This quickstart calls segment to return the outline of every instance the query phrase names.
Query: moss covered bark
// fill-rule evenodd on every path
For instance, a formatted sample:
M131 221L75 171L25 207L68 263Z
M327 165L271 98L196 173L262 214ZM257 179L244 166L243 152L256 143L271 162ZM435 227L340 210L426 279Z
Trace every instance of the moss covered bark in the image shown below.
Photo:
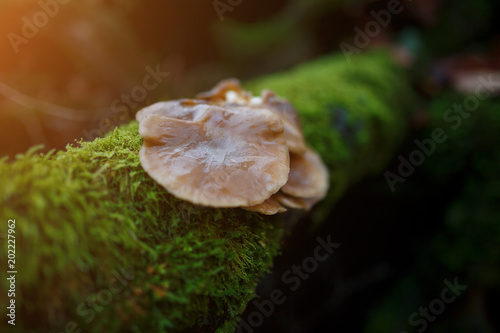
M42 156L34 150L18 157L14 162L0 161L0 212L2 233L6 232L8 219L16 219L16 325L8 328L18 332L63 331L108 332L154 332L191 330L216 331L232 331L236 326L238 315L252 298L259 278L269 270L274 256L278 253L285 215L267 217L237 209L215 209L198 207L176 199L150 179L140 166L138 151L142 143L136 121L110 132L106 137ZM349 66L342 55L325 58L286 72L251 82L247 87L255 91L268 88L291 100L300 114L307 140L321 154L331 171L331 192L318 211L327 211L351 183L364 176L381 171L397 147L403 135L410 98L404 74L393 65L385 53L373 53L360 56ZM8 288L3 278L0 289L2 300ZM6 248L6 239L2 238L2 247ZM6 326L5 317L0 325Z

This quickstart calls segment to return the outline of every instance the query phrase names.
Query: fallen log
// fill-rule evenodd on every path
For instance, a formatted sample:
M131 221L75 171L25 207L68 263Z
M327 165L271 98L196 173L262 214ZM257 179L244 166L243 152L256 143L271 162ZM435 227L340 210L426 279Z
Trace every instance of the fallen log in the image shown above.
M193 330L231 332L236 328L238 316L255 294L254 289L260 277L271 268L273 257L278 253L288 213L269 217L238 209L217 209L196 206L174 198L148 176L141 167L138 154L142 141L134 121L92 142L82 142L63 151L38 154L35 148L11 162L0 161L0 212L3 234L7 235L8 220L14 220L16 260L11 270L15 270L15 326L6 323L5 316L1 325L15 332L153 332ZM326 214L349 186L362 178L382 171L404 137L411 97L404 72L395 65L387 53L378 51L357 56L349 65L341 55L330 56L287 71L249 82L244 87L258 93L265 87L290 100L299 113L307 142L318 151L330 170L330 193L311 213L317 223L322 223ZM12 286L3 279L0 295L7 295ZM6 235L2 240L2 248L8 248Z

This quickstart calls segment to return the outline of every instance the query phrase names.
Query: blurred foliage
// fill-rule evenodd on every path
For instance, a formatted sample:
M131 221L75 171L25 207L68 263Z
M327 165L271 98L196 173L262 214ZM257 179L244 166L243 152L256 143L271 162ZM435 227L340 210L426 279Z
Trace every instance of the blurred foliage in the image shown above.
M425 233L413 240L416 257L409 270L386 297L384 302L375 309L367 326L367 332L414 330L408 321L409 316L421 307L428 307L430 301L439 297L444 285L441 280L445 278L451 281L456 277L460 283L468 286L468 290L450 305L446 305L445 311L434 323L428 322L432 332L495 332L498 327L497 311L499 303L496 297L500 292L500 180L498 169L500 162L500 153L498 146L500 131L500 107L498 99L480 101L476 110L471 112L469 118L463 118L459 126L446 120L444 113L455 105L461 105L468 96L448 91L431 102L431 120L427 130L421 135L422 139L431 137L432 130L441 127L449 138L443 143L436 145L436 150L423 164L425 176L431 183L424 186L440 193L447 193L446 189L452 188L451 204L446 207L442 223L434 234Z
M62 148L74 139L89 138L86 132L102 133L131 120L136 109L161 99L190 96L211 86L219 80L228 77L250 78L288 68L326 53L338 50L341 42L352 42L355 35L354 27L362 28L373 19L369 11L378 11L387 8L386 2L378 0L314 0L244 1L219 16L212 1L197 0L186 2L152 0L145 2L136 1L88 0L59 4L45 24L33 25L33 19L44 13L43 3L58 2L30 0L21 1L1 0L0 5L0 35L7 37L0 39L0 82L7 87L0 86L0 155L12 156L35 144L44 144L47 148ZM462 0L458 1L423 1L403 2L404 12L392 17L391 24L370 42L370 46L388 42L406 28L421 28L424 49L431 54L446 54L479 37L485 39L492 27L495 5L485 0L475 1ZM142 84L147 65L154 68L158 65L170 75L158 87L148 92L146 97L128 110L127 118L116 117L111 109L114 101ZM11 42L12 34L22 37L27 24L37 31L24 42L14 47ZM112 126L101 126L102 119L109 119ZM465 33L455 33L455 29L462 26Z

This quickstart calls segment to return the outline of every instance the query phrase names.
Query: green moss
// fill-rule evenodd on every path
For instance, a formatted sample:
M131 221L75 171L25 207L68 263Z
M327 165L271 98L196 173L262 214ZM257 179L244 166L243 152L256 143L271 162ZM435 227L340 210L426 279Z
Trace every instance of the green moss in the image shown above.
M252 297L257 277L266 271L276 253L281 230L278 222L240 210L199 208L171 197L166 191L149 178L141 168L137 153L141 145L136 122L113 132L105 138L81 144L81 148L68 147L67 151L41 156L30 154L20 157L12 164L1 163L2 182L7 184L2 193L2 216L15 218L19 269L18 283L23 286L22 294L17 297L18 304L28 304L35 309L43 309L50 298L56 300L49 306L57 320L39 317L32 328L29 321L22 320L27 329L40 327L40 321L50 327L63 329L66 322L74 320L87 330L101 332L133 323L142 329L185 328L195 324L194 319L204 314L216 316L219 323L236 316ZM123 292L114 296L113 302L86 327L84 321L91 316L76 313L77 305L107 286L115 271L121 271L122 267L132 272L135 277ZM121 323L111 319L113 312L128 314ZM27 310L25 318L33 318L33 314Z
M70 147L63 151L40 155L33 150L11 162L0 161L0 201L1 231L6 232L6 219L16 219L17 283L16 303L18 307L15 331L26 332L44 330L63 331L68 322L74 321L84 332L149 332L178 331L198 327L207 332L219 328L221 332L234 330L237 316L254 296L254 289L260 277L269 270L273 257L279 252L279 242L283 232L283 215L267 217L237 209L214 209L195 206L174 198L147 176L140 166L138 151L142 143L136 121L113 131L104 138ZM327 210L349 184L364 175L377 172L383 167L400 140L406 104L397 102L404 91L404 76L393 67L383 53L360 56L357 67L349 66L341 55L327 58L286 73L273 76L251 84L252 88L270 88L291 99L302 116L306 135L311 145L319 150L332 172L332 192L323 209ZM111 292L116 274L123 274L123 268L133 275L120 292ZM6 280L0 284L0 294L6 294ZM106 303L93 309L91 302Z

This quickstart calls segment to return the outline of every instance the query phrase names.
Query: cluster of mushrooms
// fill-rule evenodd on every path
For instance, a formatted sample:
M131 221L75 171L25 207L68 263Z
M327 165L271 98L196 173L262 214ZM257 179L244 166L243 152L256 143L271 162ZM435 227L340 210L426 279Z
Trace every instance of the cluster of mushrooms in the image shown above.
M243 91L237 79L229 79L219 83L210 91L198 94L195 99L185 99L156 103L140 110L136 116L144 143L140 151L140 160L143 168L154 180L176 197L198 205L213 207L238 207L268 215L286 211L285 207L308 210L326 195L329 184L328 172L319 155L305 144L299 120L295 110L289 102L276 96L272 91L263 90L260 97L252 97L251 93Z

